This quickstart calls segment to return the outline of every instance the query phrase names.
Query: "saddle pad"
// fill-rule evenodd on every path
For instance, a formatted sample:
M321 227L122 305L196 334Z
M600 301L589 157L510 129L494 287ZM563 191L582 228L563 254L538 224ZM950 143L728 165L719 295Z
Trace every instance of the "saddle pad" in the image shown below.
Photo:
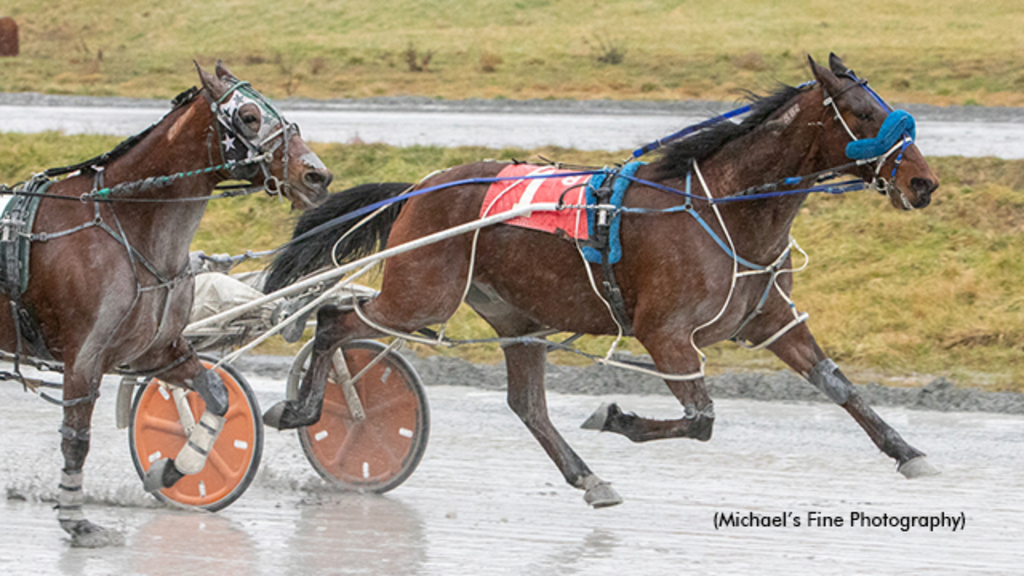
M585 188L592 175L579 175L578 171L558 170L550 166L538 166L526 164L511 164L502 169L497 178L501 179L490 185L481 208L480 217L493 216L520 206L538 203L562 203L568 205L583 206L586 202ZM567 210L535 212L527 216L513 218L503 223L518 226L583 240L589 239L586 211L579 209L565 209Z

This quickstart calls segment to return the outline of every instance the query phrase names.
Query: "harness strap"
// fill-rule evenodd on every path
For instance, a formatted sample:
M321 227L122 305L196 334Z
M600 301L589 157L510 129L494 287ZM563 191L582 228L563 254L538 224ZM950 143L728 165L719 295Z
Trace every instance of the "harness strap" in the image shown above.
M38 395L43 399L53 404L66 408L78 405L84 403L90 403L95 402L100 396L99 387L98 383L95 385L90 387L90 392L85 396L68 400L58 399L50 396L44 392L39 392ZM85 433L89 433L87 429Z
M156 378L179 366L194 356L194 351L190 342L188 348L188 353L182 355L177 358L168 364L155 370L143 371L135 371L124 368L117 369L118 375L144 379L151 379Z
M609 304L616 321L625 335L632 335L632 322L626 308L623 296L615 278L613 266L610 260L611 245L610 238L612 221L619 216L611 216L608 210L598 210L594 220L593 234L588 244L600 251L602 273L604 277L602 284L604 295ZM614 184L618 176L618 171L611 171L594 193L597 205L609 205L614 189Z

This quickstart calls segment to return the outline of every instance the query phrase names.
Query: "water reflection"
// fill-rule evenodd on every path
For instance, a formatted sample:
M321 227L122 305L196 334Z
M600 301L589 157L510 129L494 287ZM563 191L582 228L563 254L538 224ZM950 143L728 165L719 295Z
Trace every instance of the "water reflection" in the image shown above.
M588 561L605 558L611 558L615 549L620 545L620 538L612 531L600 528L596 528L584 536L582 541L574 543L567 543L556 548L548 555L544 561L531 566L527 572L535 575L546 574L566 574L577 573L587 569Z
M190 572L192 567L202 566L202 572L219 576L248 576L258 572L256 563L257 547L249 534L225 516L191 511L162 510L150 521L139 527L130 537L130 546L136 550L145 550L144 554L134 554L131 572L137 574L178 576Z
M315 493L307 495L299 504L301 517L296 523L296 530L286 546L289 561L285 573L300 576L311 574L371 574L377 576L417 574L425 559L426 551L423 522L417 513L400 501L387 496L349 493Z

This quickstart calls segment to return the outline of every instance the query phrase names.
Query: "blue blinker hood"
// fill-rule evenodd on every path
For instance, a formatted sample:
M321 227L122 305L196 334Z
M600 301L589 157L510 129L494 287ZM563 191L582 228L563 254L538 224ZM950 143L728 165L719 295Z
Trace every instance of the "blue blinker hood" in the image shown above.
M904 110L893 110L886 119L879 130L878 134L875 138L852 141L846 146L846 156L853 160L860 160L882 156L907 134L913 141L916 137L916 124L912 115Z

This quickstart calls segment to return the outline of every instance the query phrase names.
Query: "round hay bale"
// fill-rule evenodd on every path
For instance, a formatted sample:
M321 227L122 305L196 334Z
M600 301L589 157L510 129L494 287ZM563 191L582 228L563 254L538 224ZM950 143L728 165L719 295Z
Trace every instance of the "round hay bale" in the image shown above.
M0 56L17 56L19 52L18 26L12 17L0 17Z

